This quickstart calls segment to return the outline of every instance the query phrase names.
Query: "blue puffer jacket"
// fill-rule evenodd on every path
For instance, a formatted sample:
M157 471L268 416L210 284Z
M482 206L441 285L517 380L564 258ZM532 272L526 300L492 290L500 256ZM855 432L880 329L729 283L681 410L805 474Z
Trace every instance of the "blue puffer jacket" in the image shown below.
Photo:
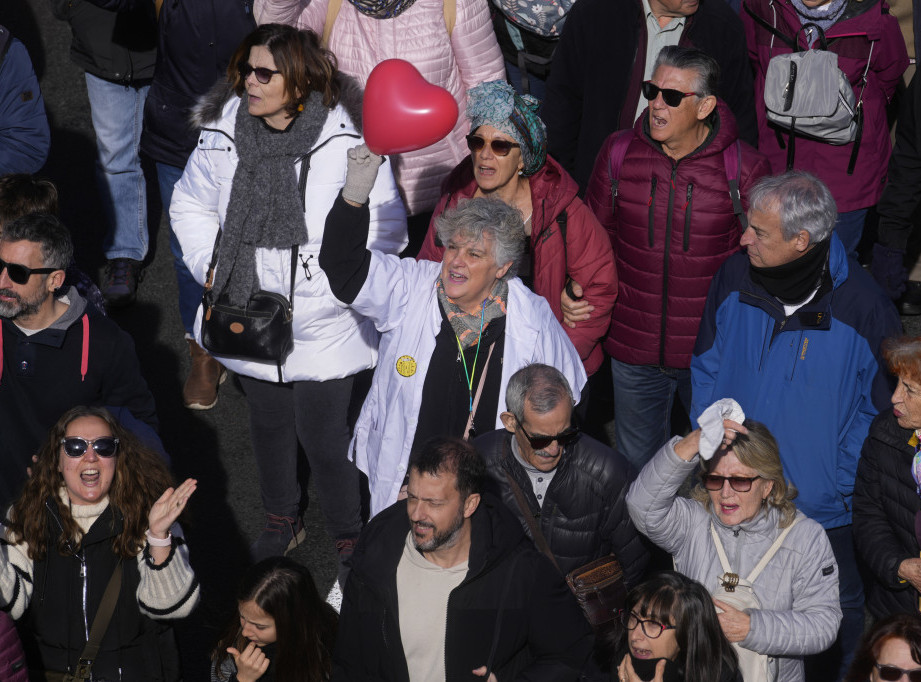
M15 173L35 173L44 165L50 146L50 132L42 95L28 52L22 43L9 35L7 29L0 25L0 44L8 40L5 57L0 47L0 175Z
M782 304L751 280L748 258L743 252L730 257L717 274L710 288L691 365L693 419L718 398L736 398L748 416L767 425L777 440L786 476L800 489L796 507L828 529L850 524L853 488L860 451L874 416L888 405L891 392L886 372L878 357L881 340L901 333L901 323L893 304L868 274L854 261L848 261L839 238L832 234L828 266L831 283L823 285L814 299L786 318Z

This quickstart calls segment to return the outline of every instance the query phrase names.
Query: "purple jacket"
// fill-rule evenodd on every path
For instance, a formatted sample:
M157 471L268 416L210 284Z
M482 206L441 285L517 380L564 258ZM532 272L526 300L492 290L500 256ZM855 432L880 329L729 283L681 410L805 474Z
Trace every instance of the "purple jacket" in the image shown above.
M841 18L826 31L830 50L838 54L838 66L846 74L855 90L855 97L860 98L862 77L872 47L867 86L863 92L864 121L862 138L854 172L847 174L853 144L838 146L802 138L796 138L794 168L812 172L828 185L836 201L839 213L870 207L878 202L886 179L886 171L891 151L886 109L902 74L909 64L906 48L897 21L883 0L850 0ZM742 16L750 55L755 73L756 106L759 128L759 149L769 157L774 174L785 171L787 150L779 145L775 129L768 126L763 96L766 72L771 58L779 54L791 53L791 49L769 31L760 25L743 9ZM776 11L776 28L786 36L793 37L801 27L801 22L790 0L745 0L744 5L772 25ZM805 39L801 33L798 40L805 49Z
M723 150L736 142L739 130L727 105L721 101L713 115L713 131L699 148L675 163L648 134L648 116L642 116L632 129L610 135L599 152L584 200L608 232L613 247L619 280L619 290L604 350L617 360L632 364L688 369L711 279L725 260L738 249L742 229L731 202ZM765 157L742 141L740 183L743 205L747 210L746 193L753 183L771 170ZM632 136L619 176L616 206L612 206L610 159L615 138L620 135Z
M13 620L6 612L0 612L0 682L28 682L28 671L22 646Z

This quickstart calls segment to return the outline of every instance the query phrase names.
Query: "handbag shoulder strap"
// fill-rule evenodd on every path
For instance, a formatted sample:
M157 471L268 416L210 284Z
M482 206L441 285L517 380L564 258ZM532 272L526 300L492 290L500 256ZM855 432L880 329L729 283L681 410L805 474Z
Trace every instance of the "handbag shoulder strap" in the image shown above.
M732 573L734 572L731 567L720 539L711 520L710 525L710 533L712 538L722 567L725 573Z
M91 680L91 667L100 649L102 639L111 621L120 591L122 580L122 559L120 558L108 582L101 601L93 621L86 644L81 654L76 672L73 680Z
M328 6L321 39L321 45L324 49L328 49L329 45L329 41L334 24L336 20L342 4L342 0L329 0Z
M507 469L503 469L504 474L519 508L531 532L532 538L537 548L550 559L559 572L563 574L537 522L528 505L523 492L511 474ZM506 440L505 453L506 456L512 456Z

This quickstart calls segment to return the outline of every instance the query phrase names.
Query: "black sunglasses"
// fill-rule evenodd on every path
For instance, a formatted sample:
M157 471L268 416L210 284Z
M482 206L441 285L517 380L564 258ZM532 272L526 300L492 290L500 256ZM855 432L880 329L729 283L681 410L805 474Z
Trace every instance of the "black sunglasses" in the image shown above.
M653 620L647 620L641 619L635 612L621 612L620 616L623 626L628 630L633 630L638 626L640 626L644 634L651 639L657 639L665 630L674 629L676 627Z
M657 86L650 81L645 81L642 85L642 94L647 100L652 101L661 93L664 103L670 107L674 108L680 106L684 98L693 95L699 94L695 92L684 92L673 89L664 89Z
M23 285L27 283L33 274L49 274L62 268L30 268L20 264L12 263L8 263L0 259L0 275L5 268L8 273L10 280L17 284Z
M733 491L740 492L749 492L755 479L761 478L760 476L748 477L728 477L711 474L701 476L705 490L718 491L723 488L724 482L728 481Z
M118 438L110 436L100 437L92 440L88 440L81 437L72 436L62 438L60 442L63 447L64 452L68 457L75 458L83 456L91 445L98 456L106 458L116 456L119 440Z
M241 79L245 81L251 73L253 73L257 81L262 84L268 84L270 81L273 75L282 73L278 70L273 70L263 67L254 67L248 63L238 63L238 71Z
M527 432L522 423L516 417L516 421L527 439L531 447L536 450L541 450L547 447L554 441L558 442L561 448L565 448L579 437L580 433L578 427L571 427L558 434L551 436L533 436Z
M503 139L493 139L488 142L493 153L498 156L506 156L510 153L511 149L521 147L518 143L511 142ZM478 135L468 134L466 138L468 148L473 153L477 153L481 151L488 141Z
M874 665L879 672L880 678L888 682L893 682L901 679L903 675L908 677L909 682L921 682L921 669L905 670L895 666L891 665L875 663Z

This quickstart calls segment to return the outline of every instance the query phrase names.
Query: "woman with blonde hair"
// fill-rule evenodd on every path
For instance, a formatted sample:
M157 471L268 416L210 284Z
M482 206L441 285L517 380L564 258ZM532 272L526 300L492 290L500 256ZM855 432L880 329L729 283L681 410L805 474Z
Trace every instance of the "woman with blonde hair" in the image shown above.
M703 437L699 428L684 438L674 437L645 466L630 489L626 503L636 528L673 556L677 571L704 584L713 594L723 632L735 646L744 672L747 665L775 668L778 682L804 681L803 656L823 651L834 641L841 617L838 595L838 570L828 539L820 525L796 510L792 501L796 493L784 477L776 440L763 424L746 418L742 424L725 418ZM696 468L700 477L690 499L678 495L679 488ZM743 605L734 598L744 594L749 601Z

